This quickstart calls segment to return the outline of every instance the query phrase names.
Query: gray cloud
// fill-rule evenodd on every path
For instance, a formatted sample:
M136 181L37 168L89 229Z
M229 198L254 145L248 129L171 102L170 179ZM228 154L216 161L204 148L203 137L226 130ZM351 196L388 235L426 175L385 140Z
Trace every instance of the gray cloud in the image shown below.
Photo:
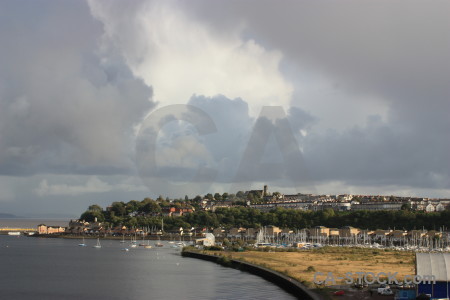
M184 8L216 31L229 30L237 24L245 24L245 36L253 39L270 49L279 49L283 54L283 62L290 70L295 69L290 78L296 87L293 106L306 107L310 101L316 109L312 114L321 116L316 124L327 122L331 128L328 132L319 131L313 126L308 135L301 143L305 150L305 159L312 170L318 183L341 180L348 184L369 186L396 185L412 189L417 188L448 189L450 184L448 153L450 149L450 84L450 36L446 33L450 27L450 5L448 1L343 1L331 2L322 1L293 1L283 5L270 1L237 1L217 4L206 1L198 1ZM312 99L305 99L309 94L302 92L305 84L313 84L317 74L330 83L332 95L325 97L319 92L312 93ZM348 118L358 118L363 111L368 123L360 123L342 128L339 123L347 123ZM362 101L369 107L385 107L385 115L379 115L379 111L373 111L373 116L358 103ZM334 125L323 117L333 119Z
M138 123L153 105L150 101L151 89L133 76L119 54L113 49L101 46L102 26L91 17L88 7L83 3L57 3L50 1L35 5L30 16L19 3L3 2L1 11L5 18L0 18L0 34L2 41L0 79L0 173L16 175L40 173L78 173L109 174L128 172L132 166L129 156L133 148L133 125Z
M177 183L188 183L182 186L172 185L170 189L171 196L181 196L188 192L207 193L209 185L205 185L205 178L199 182L194 175L200 167L206 167L213 171L206 179L209 183L231 184L242 183L249 185L255 182L264 181L268 183L277 182L281 186L297 185L298 181L306 178L307 171L302 160L302 156L294 134L295 131L299 140L304 139L299 131L308 129L315 120L312 116L298 108L292 107L287 114L280 106L276 111L269 110L258 118L259 122L249 116L248 104L240 98L232 100L222 95L211 97L193 95L188 103L202 110L212 121L216 128L206 134L198 135L197 130L187 123L173 121L162 128L160 133L159 146L156 152L156 165L160 168L157 172L159 184L151 184L155 179L145 177L144 182L150 181L151 191L158 194L168 182ZM146 171L146 165L153 166L148 170L154 172L153 163L147 164L143 158L137 161ZM281 113L287 122L282 123L277 119ZM275 123L278 130L271 125ZM287 167L284 171L282 166ZM139 156L144 157L145 153Z
M69 205L74 209L88 203L91 194L105 203L146 194L138 184L133 182L132 194L127 194L128 185L110 175L118 174L134 176L135 127L154 106L151 84L159 95L160 107L175 103L187 103L205 111L216 124L217 132L200 137L188 124L169 124L159 135L158 161L162 164L161 177L178 182L189 181L198 164L218 171L213 188L223 188L234 181L262 105L276 103L278 93L287 115L314 184L329 192L348 192L345 187L360 187L359 191L429 193L444 196L450 189L450 117L450 35L450 5L448 1L287 1L282 5L270 0L217 2L194 0L188 3L151 1L124 5L120 2L61 2L53 1L34 3L2 2L0 6L0 160L1 186L13 186L0 199L11 209L26 206L25 198L35 199L37 191L52 198L46 202L41 198L33 207L56 202L65 189L81 202ZM270 138L262 159L264 164L277 163L283 160L277 140ZM293 184L278 171L249 179L287 188ZM179 196L181 191L163 189L149 193ZM79 178L71 185L64 176L58 180L51 174L65 174ZM86 179L84 175L101 176L100 181ZM24 180L23 175L33 175L34 180Z

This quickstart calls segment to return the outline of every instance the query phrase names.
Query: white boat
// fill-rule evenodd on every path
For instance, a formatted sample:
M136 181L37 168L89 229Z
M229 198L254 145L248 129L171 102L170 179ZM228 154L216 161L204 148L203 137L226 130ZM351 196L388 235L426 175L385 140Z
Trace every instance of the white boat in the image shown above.
M158 247L163 247L164 246L161 242L159 236L158 237L158 242L155 243L155 246Z
M119 242L121 243L125 243L125 238L124 240L125 235L123 235L123 237L122 241Z
M82 243L81 243L77 245L83 247L87 246L85 243L85 239L83 236L83 240Z
M97 244L92 247L94 248L101 248L102 247L100 243L99 238L97 240Z
M21 234L21 232L8 232L8 235L16 236L20 236Z
M124 248L122 249L121 250L126 252L130 250L128 248Z

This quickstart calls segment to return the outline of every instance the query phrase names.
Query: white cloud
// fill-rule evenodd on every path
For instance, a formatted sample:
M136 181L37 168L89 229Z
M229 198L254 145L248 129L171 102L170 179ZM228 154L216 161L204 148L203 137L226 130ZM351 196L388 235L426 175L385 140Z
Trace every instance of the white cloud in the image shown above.
M238 23L232 31L223 32L211 31L206 25L190 17L171 1L158 1L142 3L137 9L124 8L130 4L117 2L113 5L109 2L89 1L94 16L104 23L106 32L105 42L111 42L121 49L132 71L154 89L154 99L162 105L186 103L193 94L211 96L222 94L230 98L242 98L249 103L250 113L254 115L259 113L261 105L283 105L286 109L291 99L293 88L279 70L282 55L280 51L266 49L254 40L242 38L244 26Z

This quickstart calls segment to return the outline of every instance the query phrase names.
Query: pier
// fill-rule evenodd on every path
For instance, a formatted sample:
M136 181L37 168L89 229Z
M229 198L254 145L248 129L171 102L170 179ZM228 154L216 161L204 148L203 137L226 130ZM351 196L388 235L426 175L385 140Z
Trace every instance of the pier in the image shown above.
M2 227L4 228L0 228L0 235L7 235L11 232L18 232L22 234L27 233L36 232L36 229L34 228L24 228L6 227Z

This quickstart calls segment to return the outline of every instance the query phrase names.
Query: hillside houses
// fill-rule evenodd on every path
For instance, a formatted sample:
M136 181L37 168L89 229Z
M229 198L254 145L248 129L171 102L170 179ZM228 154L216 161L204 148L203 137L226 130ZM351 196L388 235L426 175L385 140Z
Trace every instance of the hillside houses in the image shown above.
M359 211L363 210L374 211L397 211L403 209L405 204L411 209L416 211L433 212L441 212L450 209L450 199L437 199L419 198L371 195L350 195L346 194L338 195L327 195L299 194L289 195L278 194L265 197L265 203L249 204L250 207L263 211L269 211L278 208L318 211L328 209L332 209L336 211Z

